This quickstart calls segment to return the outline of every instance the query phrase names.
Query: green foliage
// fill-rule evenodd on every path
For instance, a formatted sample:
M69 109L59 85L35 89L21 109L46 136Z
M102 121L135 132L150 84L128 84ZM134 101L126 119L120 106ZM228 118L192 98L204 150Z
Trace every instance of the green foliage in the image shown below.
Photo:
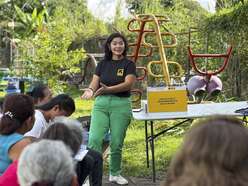
M214 15L207 18L205 24L206 22L204 29L206 29L206 32L215 31L220 32L225 35L234 36L234 37L229 37L229 39L231 39L235 40L239 38L239 33L242 32L247 31L248 25L247 19L248 15L248 3L246 3L246 4L233 7L229 9L223 9Z
M61 1L55 0L50 0L48 3L50 15L54 15L54 14L58 8L59 7L63 7L64 10L67 10L67 15L62 19L66 19L65 18L69 20L73 26L73 31L75 35L75 40L77 40L77 42L83 42L87 39L98 36L101 36L108 33L107 27L105 23L101 20L97 19L91 14L87 8L87 4L86 0L59 0Z
M7 3L9 1L5 0L0 0L0 6L1 6Z
M153 1L145 0L126 0L127 4L128 4L128 8L130 12L133 12L137 14L152 13L154 13L154 11L158 11L159 12L164 8L166 8L174 6L175 2L175 0L157 0Z
M202 22L202 28L209 36L209 43L216 48L224 48L228 44L233 46L232 59L229 63L229 70L225 71L222 75L222 79L226 88L229 90L228 95L231 96L247 97L247 80L246 82L248 66L247 64L248 56L248 48L247 50L248 40L247 36L248 34L248 24L247 20L248 14L248 1L246 1L242 4L238 4L229 8L224 8L220 10L215 14L211 16L209 16L206 20ZM232 77L230 80L230 76L234 77L234 80Z
M44 30L45 28L45 17L48 16L45 8L43 9L38 13L36 8L34 8L32 13L26 13L19 8L18 6L14 5L15 10L18 18L20 22L15 23L15 31L13 34L13 36L20 38L24 38L35 32L39 31L40 32Z
M236 5L240 3L244 4L244 1L246 0L216 0L216 5L215 7L217 11L218 11L224 8L229 8Z
M46 13L46 8L42 2L43 1L35 0L31 1L21 0L9 1L11 0L4 0L0 2L0 26L4 28L7 32L11 33L11 35L20 37L24 36L18 32L24 32L25 34L30 32L38 26L41 26L41 21L42 23L44 19L43 16L47 16Z
M22 41L19 45L19 57L18 61L21 61L24 68L24 74L27 75L48 81L50 86L57 90L63 90L66 86L65 82L61 81L66 73L76 73L80 71L79 63L86 55L82 47L85 40L88 38L101 35L107 32L107 28L104 23L96 19L88 12L85 0L69 1L65 0L57 1L50 0L47 5L47 12L49 12L49 20L46 25L45 29L38 30L35 34L22 40ZM23 23L28 21L34 19L31 25L35 25L37 19L34 17L39 17L35 8L32 14L25 14L18 9L19 15Z
M83 49L78 49L71 51L67 51L72 42L75 37L73 30L77 25L72 25L71 21L67 19L67 12L61 7L56 10L54 15L52 21L47 24L47 31L43 32L38 32L34 38L29 38L23 41L20 46L22 50L22 59L20 59L24 62L25 72L26 74L41 79L46 79L51 87L62 85L59 80L61 76L63 71L68 69L73 72L79 71L79 68L76 68L76 66L79 62L85 55ZM32 51L34 52L32 55Z
M113 23L110 23L109 26L109 32L117 32L117 31L125 34L126 32L127 34L127 28L128 20L121 15L121 11L123 7L122 2L124 0L118 0L116 6L116 11L114 17Z
M122 1L120 0L118 0L117 3L116 8L116 12L114 18L113 25L115 29L119 30L121 26L120 26L122 21L120 20L122 19L121 14L121 5Z

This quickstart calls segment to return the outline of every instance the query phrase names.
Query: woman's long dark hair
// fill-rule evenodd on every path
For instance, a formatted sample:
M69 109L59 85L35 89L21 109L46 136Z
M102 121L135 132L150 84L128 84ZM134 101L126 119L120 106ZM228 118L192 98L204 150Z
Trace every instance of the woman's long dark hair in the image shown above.
M24 122L31 116L33 116L34 112L34 106L32 98L30 96L22 94L9 94L4 98L3 107L3 114L1 118L0 125L0 134L2 134L6 135L14 133L17 129L21 128Z
M61 94L59 95L58 95L54 97L48 102L42 105L36 107L36 109L42 110L45 111L51 110L54 106L58 105L60 110L66 111L68 113L73 113L75 110L75 103L73 99L69 96L65 94Z
M112 52L110 46L110 44L114 38L118 38L118 37L122 39L124 43L125 47L123 52L123 56L126 57L128 48L128 44L126 39L122 34L118 33L114 33L112 34L108 37L104 46L105 52L105 54L104 59L107 60L111 60L112 58Z

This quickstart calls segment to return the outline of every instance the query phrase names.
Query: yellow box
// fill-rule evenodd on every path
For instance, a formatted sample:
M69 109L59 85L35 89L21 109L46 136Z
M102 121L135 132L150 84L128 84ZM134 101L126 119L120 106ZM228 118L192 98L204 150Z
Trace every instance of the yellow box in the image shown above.
M147 102L148 112L186 112L187 110L187 96L186 87L184 86L180 86L176 87L148 87L147 90Z

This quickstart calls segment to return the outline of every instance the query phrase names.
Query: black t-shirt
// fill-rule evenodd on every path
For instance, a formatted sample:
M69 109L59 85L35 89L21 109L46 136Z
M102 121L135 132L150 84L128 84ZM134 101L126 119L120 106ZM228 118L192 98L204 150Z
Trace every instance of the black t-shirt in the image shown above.
M124 82L127 75L132 74L136 76L136 67L134 63L126 58L124 58L120 60L113 60L107 61L109 60L103 60L99 62L96 68L95 74L100 77L100 82L108 86L113 86ZM115 93L111 93L111 95L113 95L121 97L129 97L130 95L130 90L128 91L121 92Z

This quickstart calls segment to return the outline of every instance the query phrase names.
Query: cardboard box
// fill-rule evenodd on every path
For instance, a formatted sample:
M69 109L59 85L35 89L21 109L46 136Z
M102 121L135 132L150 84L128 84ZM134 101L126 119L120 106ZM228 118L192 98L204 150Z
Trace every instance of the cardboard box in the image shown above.
M148 87L147 90L147 107L148 112L186 112L187 110L187 97L186 86L179 86L177 87Z

